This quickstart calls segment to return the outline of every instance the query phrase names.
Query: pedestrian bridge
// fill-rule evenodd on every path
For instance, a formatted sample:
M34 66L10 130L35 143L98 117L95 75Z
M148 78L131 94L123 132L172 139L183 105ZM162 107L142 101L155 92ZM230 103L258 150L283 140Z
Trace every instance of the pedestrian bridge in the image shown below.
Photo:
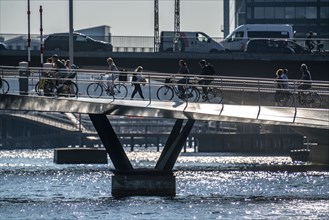
M201 76L193 75L188 83L182 85L175 82L165 83L165 79L174 74L158 73L143 73L147 81L142 88L145 99L130 99L131 89L130 77L133 72L125 72L127 77L116 82L124 84L128 89L128 97L120 97L103 95L98 98L90 98L86 91L90 83L100 82L106 86L106 82L95 77L106 71L94 70L79 70L77 77L74 81L78 86L79 91L77 95L60 94L47 92L46 96L39 96L35 89L37 84L44 76L44 71L54 71L37 68L21 69L14 67L0 67L1 77L9 82L9 92L4 88L7 84L2 82L2 92L7 94L0 94L0 110L19 111L32 111L78 113L88 114L114 166L112 181L112 195L116 197L138 195L175 196L175 177L173 173L174 165L190 132L196 120L230 121L235 122L267 124L293 126L297 128L316 130L316 134L320 134L320 139L325 140L325 146L328 147L327 139L329 128L328 93L328 82L313 82L313 91L321 95L321 106L316 108L311 105L307 108L294 101L292 107L277 107L273 101L276 88L274 79L260 79L213 76L214 80L209 86L220 99L215 98L209 102L196 99L198 92L194 91L193 95L179 98L175 97L171 100L163 100L164 93L159 94L159 90L163 85L174 89L179 85L189 88L196 88L201 91L200 85L194 84ZM106 115L120 115L165 118L172 118L176 120L154 169L135 169L126 154L122 145L109 120ZM290 80L290 88L292 93L298 92L297 87L298 81ZM181 77L175 74L175 78Z
M120 78L115 82L124 84L127 89L127 97L110 96L104 91L102 96L98 98L91 98L87 93L88 84L99 82L106 84L106 78L99 79L100 74L115 74L102 70L87 70L79 69L76 78L72 80L78 85L78 95L73 97L59 96L55 94L48 96L39 96L36 92L36 85L41 79L45 72L51 71L51 69L31 68L27 70L19 67L12 67L0 66L0 73L2 78L9 82L9 93L1 95L0 110L16 110L94 114L121 115L166 118L201 120L223 121L280 125L311 127L329 129L329 113L328 109L329 85L327 81L313 81L312 90L322 96L321 106L317 108L300 105L296 100L293 106L285 107L276 106L274 99L276 84L274 79L230 77L226 76L214 76L210 88L219 92L220 99L215 99L208 101L202 101L201 94L197 101L193 98L179 99L175 94L172 100L161 99L158 93L159 88L164 85L175 88L179 85L196 87L195 83L203 76L197 75L190 76L189 84L178 84L177 80L170 83L164 83L166 78L173 77L177 79L181 78L180 74L160 73L142 73L148 82L142 88L145 97L143 101L136 93L135 100L130 98L133 88L130 81L133 72L124 72L126 76L124 79ZM299 80L289 80L290 90L297 95ZM202 86L198 86L198 91L202 92Z

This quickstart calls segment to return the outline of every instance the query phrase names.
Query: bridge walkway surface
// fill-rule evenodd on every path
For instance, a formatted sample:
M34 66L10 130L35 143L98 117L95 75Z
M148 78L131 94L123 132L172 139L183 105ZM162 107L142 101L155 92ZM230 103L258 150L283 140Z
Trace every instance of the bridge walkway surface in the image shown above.
M89 85L96 82L103 86L105 91L107 83L105 77L99 77L103 74L113 75L117 73L108 73L97 70L78 70L77 77L73 80L78 86L79 91L77 95L67 94L50 93L45 96L38 95L35 88L40 79L55 80L44 76L44 71L54 71L37 68L24 69L17 67L0 67L2 78L9 82L10 88L8 93L0 95L0 109L8 111L31 111L77 113L88 114L102 142L108 153L115 168L112 183L112 192L113 196L138 195L175 195L173 167L196 120L219 121L265 124L283 125L296 127L300 130L317 130L311 134L319 135L319 141L328 146L327 140L329 127L329 120L328 101L329 87L328 82L313 81L312 92L319 94L322 98L319 106L314 107L313 101L307 106L298 103L297 99L293 98L292 106L275 106L274 97L277 89L275 80L249 78L223 77L211 76L214 78L211 84L207 87L214 92L215 97L209 101L202 101L201 86L194 83L204 76L192 75L188 83L182 85L175 82L180 76L176 74L154 73L142 73L146 80L141 85L146 99L130 100L131 89L130 77L135 72L124 72L125 76L114 83L122 83L127 90L129 96L107 96L106 92L100 98L90 98L86 91ZM155 168L151 170L137 170L133 168L111 124L106 115L140 116L154 118L170 118L177 119L175 123ZM298 91L298 81L290 80L289 89L294 98L300 92L308 93L311 91ZM192 91L190 95L178 98L175 91L178 85L185 86L186 90ZM173 90L173 98L168 100L164 93L159 92L163 86L168 90ZM173 81L164 80L170 77L176 80ZM134 187L130 188L132 182Z

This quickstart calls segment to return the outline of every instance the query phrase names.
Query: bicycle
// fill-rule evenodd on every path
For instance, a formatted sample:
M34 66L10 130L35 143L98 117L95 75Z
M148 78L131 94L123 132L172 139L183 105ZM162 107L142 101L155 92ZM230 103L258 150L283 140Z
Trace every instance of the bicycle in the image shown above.
M191 86L184 86L183 93L184 94L180 94L180 92L176 86L172 84L173 85L164 85L160 87L159 88L157 91L157 96L158 100L163 101L171 101L174 97L175 94L179 99L186 101L197 102L199 98L199 92L195 87ZM168 84L173 83L173 79L171 78L166 78L165 80L165 84Z
M110 91L109 87L103 79L104 74L101 74L99 78L98 76L98 82L94 82L89 84L87 88L87 95L91 98L98 98L102 96L105 89L107 95L114 97L112 98L120 99L124 99L127 97L128 91L127 87L122 83L118 82L114 82L112 89L112 91Z
M7 94L10 88L9 84L4 78L3 80L0 76L0 94Z
M215 88L207 87L207 94L205 94L203 93L203 89L198 89L199 93L199 97L198 101L199 101L201 96L202 101L208 102L211 103L218 103L216 104L222 103L223 99L223 95L221 90L219 88L213 87Z
M36 93L40 96L57 96L76 97L78 94L78 87L76 83L70 80L66 80L63 82L62 80L56 79L50 79L48 78L52 78L50 73L47 74L48 79L41 79L36 83L35 88Z
M320 108L321 106L322 100L321 96L317 93L312 91L305 92L303 93L299 93L295 96L292 92L288 91L283 91L285 92L281 92L278 96L278 104L279 106L283 106L290 107L295 105L295 101L297 101L297 105L302 107L315 108Z

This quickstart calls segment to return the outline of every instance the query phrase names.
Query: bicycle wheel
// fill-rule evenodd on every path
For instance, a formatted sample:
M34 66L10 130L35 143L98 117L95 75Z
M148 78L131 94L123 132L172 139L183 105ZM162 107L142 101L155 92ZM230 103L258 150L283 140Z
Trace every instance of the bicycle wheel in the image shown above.
M157 91L157 98L161 101L169 101L173 99L174 95L173 89L171 87L167 86L161 86Z
M189 87L185 89L185 93L183 97L186 97L184 98L180 98L189 102L197 102L199 99L200 94L199 90L194 87Z
M221 90L217 88L213 88L215 89L210 89L208 92L208 99L206 101L210 102L208 103L213 103L217 104L221 103L223 99L223 95Z
M283 92L278 95L278 105L281 106L286 107L290 107L294 105L294 95L290 92Z
M303 101L303 106L311 108L320 108L322 100L321 101L321 96L318 94L314 92L311 92L306 95L304 100Z
M40 80L35 86L35 90L37 94L37 95L42 96L53 96L54 94L55 87L53 83L52 83L47 80L45 81L41 83L40 84Z
M57 95L68 97L77 97L78 93L78 88L77 84L71 81L72 82L68 82L64 84L61 88L60 90L59 88L59 94Z
M87 95L91 98L98 98L102 96L103 92L103 88L101 84L97 83L92 83L88 85L87 90Z
M2 79L1 78L0 93L1 94L7 94L9 90L10 86L9 88L9 84L6 80Z
M127 96L128 92L127 88L124 84L118 83L119 84L114 84L113 89L113 91L114 95L113 93L114 98L119 99L125 99Z

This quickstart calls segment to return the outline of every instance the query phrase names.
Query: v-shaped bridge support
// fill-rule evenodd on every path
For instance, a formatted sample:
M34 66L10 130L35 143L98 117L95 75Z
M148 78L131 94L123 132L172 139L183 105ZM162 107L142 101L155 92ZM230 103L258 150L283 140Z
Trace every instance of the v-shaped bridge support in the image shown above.
M176 194L175 177L173 174L173 168L190 132L192 130L195 120L188 120L183 127L183 119L177 119L167 140L164 148L154 169L134 169L129 160L118 137L115 132L110 122L105 114L88 114L95 128L115 168L112 180L112 195L117 197L137 195L154 196L173 196Z

